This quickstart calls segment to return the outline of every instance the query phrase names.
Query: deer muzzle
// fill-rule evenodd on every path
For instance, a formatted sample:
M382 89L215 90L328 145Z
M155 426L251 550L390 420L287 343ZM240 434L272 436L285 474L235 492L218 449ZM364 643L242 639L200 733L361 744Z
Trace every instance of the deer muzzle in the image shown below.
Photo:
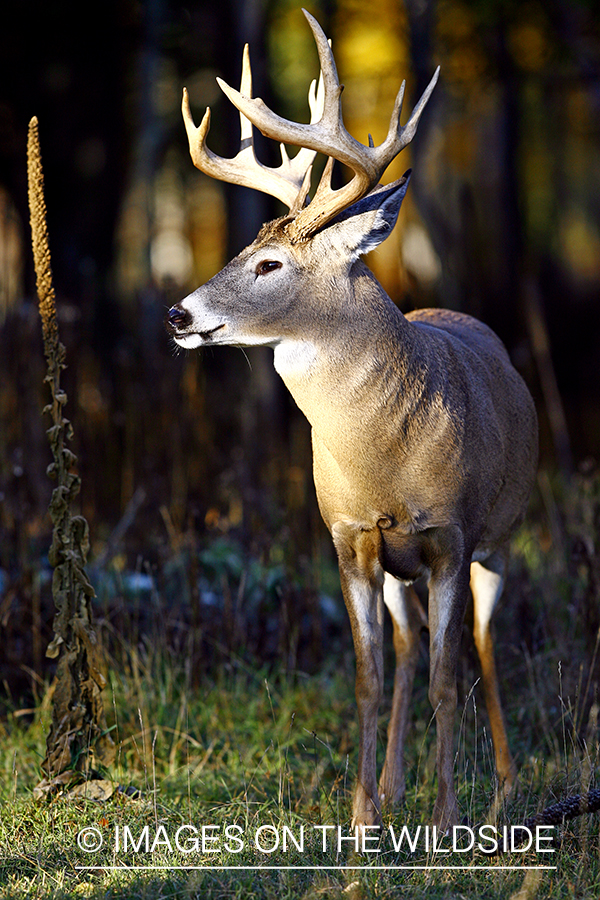
M165 328L180 346L190 349L201 346L211 340L214 334L225 327L226 322L218 322L214 324L207 322L204 328L197 322L191 312L178 303L169 310L165 319Z

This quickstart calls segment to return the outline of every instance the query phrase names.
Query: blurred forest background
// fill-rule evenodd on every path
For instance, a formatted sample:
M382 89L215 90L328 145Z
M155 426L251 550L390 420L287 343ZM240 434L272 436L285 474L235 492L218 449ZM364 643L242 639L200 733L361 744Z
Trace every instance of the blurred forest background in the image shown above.
M31 115L39 117L51 244L62 342L67 346L66 388L82 482L81 510L90 523L99 614L115 634L133 623L142 635L161 594L160 628L173 633L173 647L191 653L198 673L209 662L211 623L224 644L308 667L328 651L327 605L336 592L332 550L317 510L312 483L309 428L271 367L271 350L224 348L203 353L176 354L163 328L163 316L170 305L209 277L254 237L260 223L282 212L269 197L212 181L193 169L179 110L182 86L188 86L197 123L208 104L213 113L209 147L228 157L237 151L239 119L214 82L217 75L238 86L243 42L250 42L255 93L286 117L307 121L307 87L319 71L312 36L298 5L288 0L108 0L93 10L66 0L25 0L5 6L0 43L0 680L11 703L37 688L53 614L47 560L49 495L45 372L30 250L26 196L26 130ZM439 63L442 75L413 143L389 169L387 181L413 166L411 188L394 235L367 261L401 310L444 305L478 316L498 332L537 400L541 426L542 467L546 472L592 472L600 453L600 17L596 0L322 0L309 6L331 39L344 91L345 125L361 141L384 139L399 82L408 79L405 119ZM258 137L258 154L265 163L276 164L278 150ZM330 620L349 636L341 604Z

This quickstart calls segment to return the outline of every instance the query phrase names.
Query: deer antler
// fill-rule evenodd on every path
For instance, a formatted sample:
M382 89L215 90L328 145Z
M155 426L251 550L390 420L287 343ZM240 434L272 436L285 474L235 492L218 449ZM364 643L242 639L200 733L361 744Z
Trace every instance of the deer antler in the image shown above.
M239 153L232 159L222 158L212 152L205 144L210 126L210 110L208 106L199 128L195 125L191 112L188 91L184 88L182 106L182 112L189 142L190 152L194 165L202 172L217 179L259 190L279 199L294 212L305 202L309 183L308 174L317 151L303 147L291 160L281 142L282 164L277 168L267 167L258 161L255 155L252 123L240 109L241 140ZM315 122L321 117L323 109L323 85L321 77L317 88L315 80L309 88L308 100L311 113L311 122ZM252 78L248 45L244 46L242 73L239 96L251 101L252 95Z
M387 137L381 145L367 147L352 137L344 127L341 108L341 95L343 87L339 82L334 58L328 40L315 18L303 9L313 33L318 50L324 87L323 113L319 120L310 124L295 123L280 117L270 110L260 98L253 99L233 89L219 78L218 83L231 102L267 137L322 153L330 157L312 202L299 210L288 228L293 241L306 240L343 210L368 193L378 182L384 171L395 157L413 138L422 112L436 84L440 72L438 68L405 126L401 127L399 122L405 88L404 81L396 98ZM331 189L331 175L333 159L343 163L354 172L354 176L348 184L337 190Z
M315 38L321 69L318 90L313 80L309 92L310 124L300 124L285 119L272 112L260 98L252 98L252 85L248 46L244 48L243 67L240 91L236 91L221 79L217 79L220 87L240 113L241 129L241 151L232 159L224 159L211 152L205 144L210 124L210 111L208 107L199 128L195 126L190 109L188 93L184 88L182 110L194 166L212 177L256 189L276 197L289 206L291 221L287 230L293 242L306 240L341 212L373 189L393 159L413 138L422 112L438 80L439 66L406 125L399 126L405 87L404 80L396 98L387 136L383 143L375 148L371 138L368 148L349 134L343 123L341 104L342 92L331 47L321 27L311 14L303 10ZM253 124L266 136L281 142L282 164L277 169L264 166L255 157L252 130ZM329 159L311 203L306 206L312 162L317 152L325 154ZM331 188L331 176L334 160L344 163L355 173L350 182L337 190ZM292 160L288 157L284 144L298 145L302 148Z

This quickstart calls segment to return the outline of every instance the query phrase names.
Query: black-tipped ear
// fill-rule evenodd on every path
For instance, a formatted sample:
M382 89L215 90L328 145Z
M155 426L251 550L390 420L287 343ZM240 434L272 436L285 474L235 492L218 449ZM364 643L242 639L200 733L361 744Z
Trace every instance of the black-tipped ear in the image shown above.
M407 190L411 173L409 169L398 181L386 186L378 186L365 197L351 206L343 212L328 226L321 233L328 242L353 260L373 249L389 236L396 223L401 205Z

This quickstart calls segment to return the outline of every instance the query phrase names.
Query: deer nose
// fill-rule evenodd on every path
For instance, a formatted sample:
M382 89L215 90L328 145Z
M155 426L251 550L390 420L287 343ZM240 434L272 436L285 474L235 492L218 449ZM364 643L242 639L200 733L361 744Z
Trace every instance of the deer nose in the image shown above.
M192 320L192 317L189 311L185 310L180 304L176 304L168 311L165 322L166 326L169 331L177 331L181 330L190 324Z

